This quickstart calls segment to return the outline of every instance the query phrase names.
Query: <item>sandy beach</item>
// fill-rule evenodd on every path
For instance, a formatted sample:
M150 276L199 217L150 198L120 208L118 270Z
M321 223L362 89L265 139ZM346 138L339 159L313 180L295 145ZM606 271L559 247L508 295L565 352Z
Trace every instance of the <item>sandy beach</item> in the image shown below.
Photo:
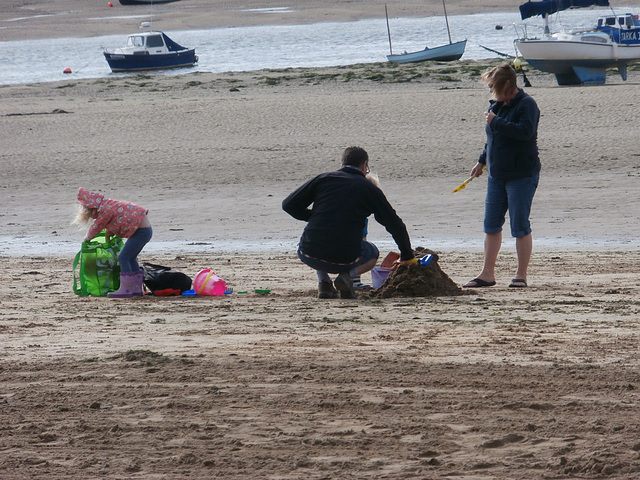
M352 144L366 148L386 194L407 225L413 244L438 251L440 266L458 286L479 273L482 261L482 217L486 179L481 177L457 194L450 191L467 177L484 144L484 112L489 96L478 75L501 60L392 67L382 63L326 68L273 70L220 74L147 75L0 87L0 239L0 256L4 270L0 287L0 479L382 479L636 479L640 474L639 368L640 260L638 197L640 154L635 147L640 70L632 65L625 83L612 71L602 87L558 87L552 76L526 69L541 115L539 142L543 170L532 217L535 247L527 290L507 288L515 270L514 241L506 236L496 286L455 296L376 298L366 294L353 301L315 299L315 275L295 258L297 239L304 225L281 212L281 199L312 175L338 168L341 151ZM145 297L124 301L74 296L71 245L79 246L83 233L70 224L79 185L149 207L155 236L139 260L171 266L192 276L205 267L214 269L235 291L223 297ZM186 0L162 6L177 28L202 28L202 9L216 13L217 26L252 24L244 10L277 6L273 3ZM383 2L291 2L294 14L261 15L261 23L362 17ZM90 19L110 7L71 0L56 2L3 2L0 20L60 12L55 23ZM28 20L28 32L0 29L2 39L55 37L53 17ZM394 246L384 229L372 221L369 236L386 253ZM451 1L450 12L486 11L486 5ZM394 5L420 17L423 4L416 1ZM83 22L78 22L77 35L88 34ZM500 0L490 8L515 8Z

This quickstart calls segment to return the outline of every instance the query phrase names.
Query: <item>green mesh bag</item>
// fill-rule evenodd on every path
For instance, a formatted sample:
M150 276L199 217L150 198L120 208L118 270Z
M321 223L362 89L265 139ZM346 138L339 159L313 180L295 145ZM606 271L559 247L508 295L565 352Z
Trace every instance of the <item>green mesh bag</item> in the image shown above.
M106 231L102 231L97 237L88 242L83 242L81 249L75 257L73 266L74 278L73 290L76 295L85 296L107 296L108 292L116 291L120 285L120 268L118 264L118 254L123 246L123 240L118 237L111 237L110 241L106 242Z

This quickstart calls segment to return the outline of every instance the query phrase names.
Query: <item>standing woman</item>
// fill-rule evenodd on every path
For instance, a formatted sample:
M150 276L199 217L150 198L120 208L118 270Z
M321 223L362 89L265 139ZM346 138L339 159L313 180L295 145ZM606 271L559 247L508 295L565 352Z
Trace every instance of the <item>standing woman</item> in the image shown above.
M541 166L538 154L537 131L540 114L537 104L532 97L517 87L515 69L509 64L503 64L483 74L482 79L487 83L494 98L485 114L487 140L483 151L471 172L471 177L479 177L486 166L489 175L485 205L484 230L485 234L484 255L484 265L480 275L462 286L473 288L496 285L495 266L502 243L502 227L505 221L505 213L509 212L511 235L516 238L517 270L509 287L527 287L527 271L532 251L533 241L529 219L532 202L538 183Z

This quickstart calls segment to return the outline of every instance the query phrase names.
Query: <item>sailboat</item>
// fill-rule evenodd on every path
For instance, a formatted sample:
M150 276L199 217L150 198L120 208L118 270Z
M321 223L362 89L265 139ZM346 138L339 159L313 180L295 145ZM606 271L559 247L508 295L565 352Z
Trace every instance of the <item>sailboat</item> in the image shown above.
M431 48L426 47L422 50L416 52L397 54L393 54L391 43L391 38L386 3L385 10L389 40L390 53L387 57L388 61L398 63L413 63L425 61L454 61L461 58L465 50L467 39L453 43L452 40L445 4L445 0L443 0L443 7L449 40L449 44Z
M526 34L514 42L517 49L530 65L536 69L555 74L558 85L603 85L606 80L606 69L617 67L623 80L627 79L627 65L640 59L640 20L638 15L630 13L605 15L598 17L597 24L594 28L566 33L562 32L551 34L548 24L548 15L567 9L594 6L609 6L608 0L545 0L525 3L520 6L522 20L541 14L544 20L544 34L540 37L529 38Z

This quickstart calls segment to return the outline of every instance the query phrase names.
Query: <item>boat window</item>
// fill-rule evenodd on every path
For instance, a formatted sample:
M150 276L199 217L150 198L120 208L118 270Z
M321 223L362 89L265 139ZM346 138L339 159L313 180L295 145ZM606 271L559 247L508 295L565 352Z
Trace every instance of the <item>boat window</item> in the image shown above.
M148 36L147 41L147 47L160 47L164 46L164 44L161 35L151 35L153 36Z
M615 26L616 20L616 18L614 17L607 17L606 20L606 24L610 26Z
M603 25L603 19L599 18L601 19L598 19L598 27L602 27Z
M581 41L585 42L600 43L607 43L607 39L602 36L590 35L585 35L581 37Z
M127 40L126 46L129 47L143 47L144 45L144 38L141 36L135 35L137 36L129 36Z

